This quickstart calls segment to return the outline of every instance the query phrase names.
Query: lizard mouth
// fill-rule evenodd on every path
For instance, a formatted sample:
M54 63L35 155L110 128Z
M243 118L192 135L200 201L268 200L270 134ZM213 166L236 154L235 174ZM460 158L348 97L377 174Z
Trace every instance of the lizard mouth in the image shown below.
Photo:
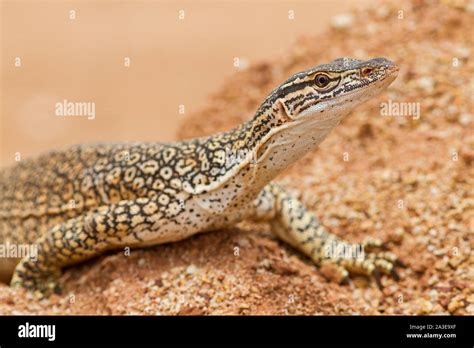
M396 79L397 75L398 77L399 68L398 66L394 64L394 65L388 67L387 70L386 75L380 80L382 81L387 79L391 79L391 81L390 82Z
M390 73L398 73L399 69L399 68L396 64L392 64L392 65L387 68L387 69L389 72Z

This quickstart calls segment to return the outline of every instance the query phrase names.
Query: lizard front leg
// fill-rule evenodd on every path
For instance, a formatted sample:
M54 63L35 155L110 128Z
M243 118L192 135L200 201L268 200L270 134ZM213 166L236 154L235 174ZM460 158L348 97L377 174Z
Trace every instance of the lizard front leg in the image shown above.
M136 232L148 228L157 220L158 204L147 198L140 198L134 201L123 201L108 206L104 206L83 215L54 226L35 242L38 251L36 255L23 258L16 267L11 282L11 286L23 287L34 292L39 297L47 296L52 292L59 292L60 290L57 282L63 267L100 255L106 250L140 241Z
M388 274L398 279L395 269L395 265L402 265L394 254L387 252L371 252L381 247L381 241L370 239L360 245L347 243L328 231L320 223L315 215L307 210L299 200L292 196L277 184L271 183L264 188L254 203L254 209L253 220L270 222L272 231L281 239L307 255L318 265L329 263L334 265L340 274L341 281L347 280L350 273L374 276L380 288L380 273Z

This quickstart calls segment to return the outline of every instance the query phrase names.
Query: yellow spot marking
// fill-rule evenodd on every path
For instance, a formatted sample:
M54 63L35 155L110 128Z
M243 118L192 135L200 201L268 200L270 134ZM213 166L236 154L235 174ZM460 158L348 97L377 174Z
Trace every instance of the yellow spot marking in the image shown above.
M158 199L159 203L163 205L167 205L168 204L170 199L169 199L168 195L162 194L161 194Z

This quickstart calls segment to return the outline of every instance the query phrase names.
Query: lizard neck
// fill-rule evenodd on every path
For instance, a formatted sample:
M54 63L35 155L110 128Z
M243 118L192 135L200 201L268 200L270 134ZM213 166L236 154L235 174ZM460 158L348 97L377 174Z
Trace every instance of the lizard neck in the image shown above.
M258 150L271 134L279 122L273 117L271 113L257 113L251 120L250 120L228 131L219 133L203 138L192 139L181 144L180 151L187 154L183 156L185 161L191 160L191 170L185 174L184 179L186 185L183 185L183 189L190 194L197 194L204 193L215 190L236 178L242 170L249 171L248 167L255 163ZM203 177L201 181L195 179Z
M269 130L259 141L254 148L255 156L255 160L250 164L255 167L253 171L255 181L254 185L262 188L272 180L289 166L300 159L309 152L317 148L320 144L339 123L346 113L334 111L326 111L326 117L315 118L308 114L308 116L291 122L278 122L286 117L283 107L276 110L274 108L272 117L278 125Z

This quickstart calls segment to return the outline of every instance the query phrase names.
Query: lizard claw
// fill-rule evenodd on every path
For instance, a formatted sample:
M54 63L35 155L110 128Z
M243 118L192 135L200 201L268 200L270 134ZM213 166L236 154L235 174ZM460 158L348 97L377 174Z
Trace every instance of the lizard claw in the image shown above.
M395 269L392 269L391 271L391 275L394 279L394 280L398 281L400 280L400 276L398 274Z
M350 285L352 282L351 278L348 276L346 277L344 277L340 282L341 285Z
M373 275L377 285L377 286L381 291L383 288L383 286L381 282L381 274L379 270L377 269L376 268L373 272Z
M396 259L395 263L395 267L396 266L403 268L407 268L407 265L399 259Z
M387 251L375 251L382 249L383 246L381 242L377 240L371 240L368 242L364 242L362 245L370 250L357 257L343 258L344 257L329 259L328 261L335 264L348 275L353 274L364 275L368 277L373 277L379 289L382 291L383 287L381 279L383 274L390 276L396 281L400 281L400 277L396 269L398 267L406 267L403 262L400 261L395 254ZM344 278L345 283L347 282Z

